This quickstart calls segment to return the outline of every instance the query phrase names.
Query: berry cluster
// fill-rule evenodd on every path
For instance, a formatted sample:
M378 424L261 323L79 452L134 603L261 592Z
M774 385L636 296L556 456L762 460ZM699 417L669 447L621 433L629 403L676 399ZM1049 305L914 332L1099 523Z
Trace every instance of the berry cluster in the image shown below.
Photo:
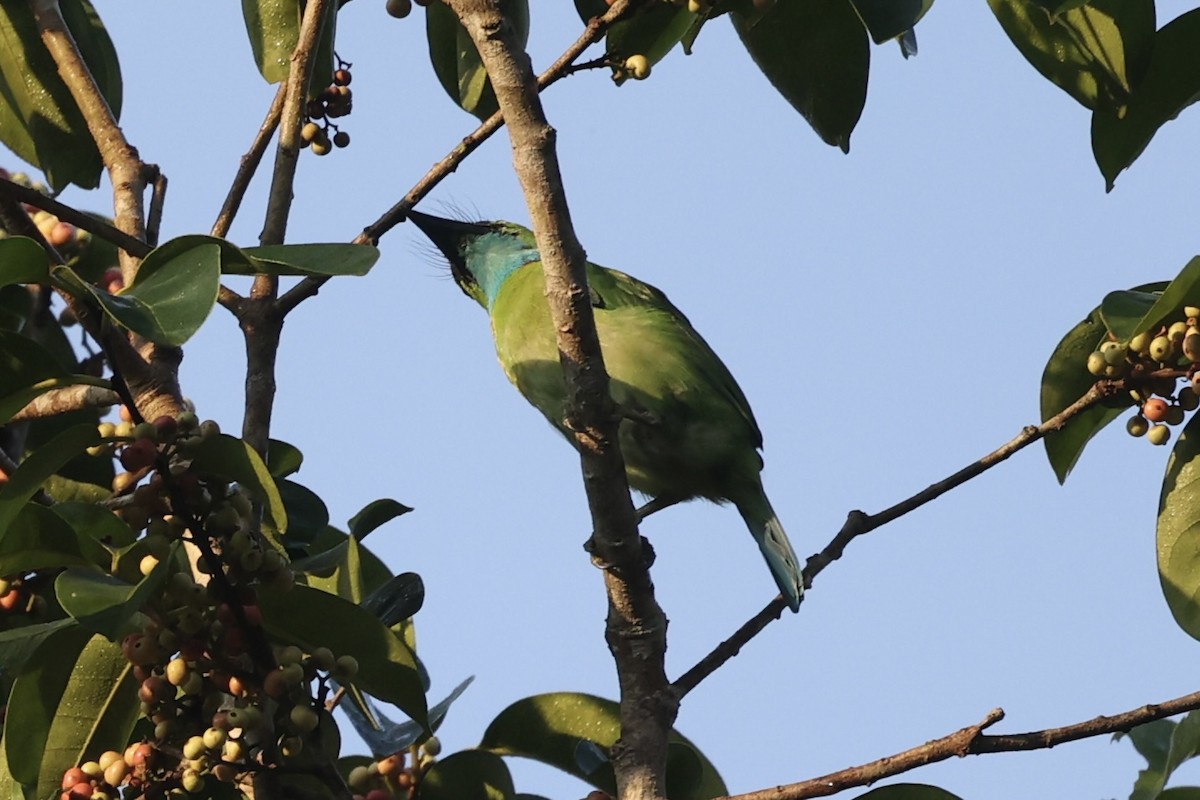
M1138 406L1138 412L1127 421L1126 431L1134 437L1145 436L1153 445L1165 445L1171 438L1170 426L1182 424L1186 414L1200 407L1200 307L1188 306L1183 309L1184 318L1132 337L1128 342L1105 341L1087 358L1087 369L1094 377L1114 379L1128 379L1131 385L1130 396ZM1181 388L1177 387L1179 378L1184 378L1188 383Z
M437 737L430 737L421 744L412 748L411 752L401 751L350 770L347 782L354 795L352 800L397 800L411 797L417 792L423 775L436 762L436 758L441 752L441 744Z
M393 17L399 19L403 19L410 15L414 4L424 7L429 5L434 0L387 0L385 8L388 14Z
M327 155L333 147L342 148L349 146L351 136L346 132L340 130L331 120L349 115L352 110L352 97L350 64L338 58L338 67L333 74L332 83L306 105L307 122L301 128L301 146L310 148L315 155L322 156Z

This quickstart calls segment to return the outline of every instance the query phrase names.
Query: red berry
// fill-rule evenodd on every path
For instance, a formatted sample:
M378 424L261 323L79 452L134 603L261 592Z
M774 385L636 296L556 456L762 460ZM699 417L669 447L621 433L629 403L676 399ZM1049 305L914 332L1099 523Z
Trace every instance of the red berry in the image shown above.
M0 609L9 612L13 611L20 607L24 602L23 593L18 589L9 589L8 592L0 596Z
M1166 419L1169 408L1167 401L1161 398L1156 397L1148 399L1143 405L1142 410L1143 416L1152 422L1160 422Z
M78 767L71 767L65 771L62 779L61 786L64 789L69 789L78 783L88 781L88 776Z
M157 455L157 448L154 442L148 439L139 439L126 446L122 451L120 457L121 464L128 472L136 472L153 464Z

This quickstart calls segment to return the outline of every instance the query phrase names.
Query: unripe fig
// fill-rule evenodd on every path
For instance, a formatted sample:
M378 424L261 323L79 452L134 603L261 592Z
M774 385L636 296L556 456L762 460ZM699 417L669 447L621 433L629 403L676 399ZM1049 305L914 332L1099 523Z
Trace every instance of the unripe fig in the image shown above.
M306 705L296 705L291 710L289 716L291 722L298 732L305 734L309 733L315 729L319 723L319 718L316 712L310 707Z
M1086 365L1088 372L1093 375L1099 377L1103 377L1108 366L1109 366L1103 354L1098 351L1095 351L1089 354Z
M1170 437L1170 428L1162 424L1157 424L1151 428L1147 435L1148 440L1155 445L1162 445L1166 444Z
M1173 351L1173 345L1170 339L1165 336L1158 336L1151 341L1148 352L1151 358L1157 361L1162 362L1166 361L1171 355Z

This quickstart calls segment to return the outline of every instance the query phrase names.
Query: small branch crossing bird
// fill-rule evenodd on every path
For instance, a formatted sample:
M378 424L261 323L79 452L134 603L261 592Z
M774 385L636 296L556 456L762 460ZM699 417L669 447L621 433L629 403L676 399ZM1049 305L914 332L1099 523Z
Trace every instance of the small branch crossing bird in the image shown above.
M791 609L797 610L804 590L798 559L763 489L760 476L762 436L744 394L722 361L661 291L622 272L588 263L587 270L594 314L613 399L623 412L618 435L630 486L654 499L650 505L657 508L700 497L719 503L730 502L738 509ZM497 354L508 378L534 407L573 443L573 433L566 428L567 393L545 291L540 257L532 231L510 222L461 222L410 211L407 215L449 260L453 277L464 292L489 312Z

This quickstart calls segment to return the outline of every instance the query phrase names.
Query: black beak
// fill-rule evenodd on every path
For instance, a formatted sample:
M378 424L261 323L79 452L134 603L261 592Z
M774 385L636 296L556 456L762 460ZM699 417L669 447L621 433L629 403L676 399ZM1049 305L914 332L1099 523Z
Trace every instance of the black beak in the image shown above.
M450 262L455 271L464 270L462 251L462 245L466 241L491 232L491 227L481 223L464 222L442 218L410 210L406 217L413 222L438 248Z

